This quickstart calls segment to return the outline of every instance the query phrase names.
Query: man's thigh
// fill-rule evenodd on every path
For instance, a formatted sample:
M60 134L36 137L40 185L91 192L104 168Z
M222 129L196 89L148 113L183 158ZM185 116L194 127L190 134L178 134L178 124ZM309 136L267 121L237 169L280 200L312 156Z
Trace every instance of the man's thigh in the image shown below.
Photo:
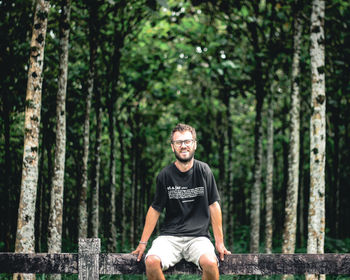
M213 255L216 259L215 249L211 241L206 237L197 237L195 238L194 238L189 242L187 247L185 251L184 252L184 259L187 261L192 262L197 265L199 269L201 269L200 267L199 260L202 255L206 254Z
M159 236L152 242L152 246L151 247L147 253L145 259L150 255L154 255L160 258L162 267L162 270L165 270L179 262L182 259L181 248L178 243L177 238L172 236Z

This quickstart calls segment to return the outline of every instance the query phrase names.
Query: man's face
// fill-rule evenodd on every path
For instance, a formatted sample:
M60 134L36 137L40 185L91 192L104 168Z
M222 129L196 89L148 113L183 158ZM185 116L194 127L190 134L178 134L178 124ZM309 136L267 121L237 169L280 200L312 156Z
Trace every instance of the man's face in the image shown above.
M181 162L186 163L192 160L197 146L195 141L193 139L192 135L190 131L187 131L181 132L178 131L173 134L172 144L171 145L176 158Z

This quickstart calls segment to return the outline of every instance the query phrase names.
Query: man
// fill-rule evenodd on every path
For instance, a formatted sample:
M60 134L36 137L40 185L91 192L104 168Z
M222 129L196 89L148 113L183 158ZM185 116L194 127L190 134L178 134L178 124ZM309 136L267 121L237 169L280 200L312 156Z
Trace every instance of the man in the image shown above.
M165 219L160 231L160 236L155 239L145 258L147 279L165 279L162 271L174 265L182 259L195 263L203 271L202 279L219 279L218 262L213 244L210 242L208 229L211 222L215 241L215 246L222 261L225 254L231 253L225 248L222 227L222 217L217 188L213 174L207 164L194 159L194 154L197 146L195 129L189 125L179 124L173 130L171 136L171 147L176 157L176 161L162 170L157 177L157 182L155 198L147 213L142 236L138 246L132 253L138 255L136 260L140 261L150 237L156 225L161 212L166 209Z

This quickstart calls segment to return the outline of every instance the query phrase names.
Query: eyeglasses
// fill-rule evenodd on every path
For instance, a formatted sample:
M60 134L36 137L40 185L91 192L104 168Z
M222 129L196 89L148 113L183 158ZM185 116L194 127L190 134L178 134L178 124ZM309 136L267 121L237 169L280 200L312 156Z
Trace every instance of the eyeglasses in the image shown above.
M183 143L186 147L187 147L193 144L194 140L192 139L187 139L185 140L181 140L171 141L171 142L174 146L178 148L182 146Z

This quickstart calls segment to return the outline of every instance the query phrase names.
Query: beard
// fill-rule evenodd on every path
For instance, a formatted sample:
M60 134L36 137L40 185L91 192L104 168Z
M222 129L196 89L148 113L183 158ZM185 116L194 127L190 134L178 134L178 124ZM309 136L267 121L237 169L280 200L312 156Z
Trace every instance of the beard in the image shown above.
M189 152L187 149L183 149L179 152L175 150L174 151L174 152L176 159L182 163L187 163L193 159L194 158L194 154L195 150L190 149ZM188 155L187 157L183 157L181 156L181 152L185 150L186 151L188 151Z

